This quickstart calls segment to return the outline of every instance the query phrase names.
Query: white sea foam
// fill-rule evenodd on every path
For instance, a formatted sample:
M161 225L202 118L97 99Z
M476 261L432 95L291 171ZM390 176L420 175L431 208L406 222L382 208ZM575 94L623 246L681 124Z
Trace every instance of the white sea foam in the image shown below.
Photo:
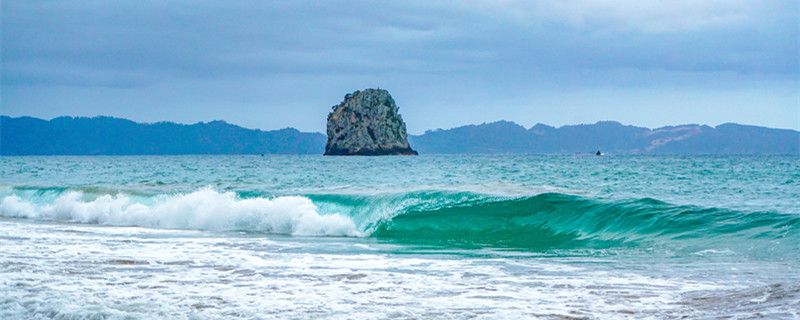
M533 258L521 258L498 252L492 256L452 254L397 254L396 244L354 238L312 239L297 237L258 237L222 236L203 231L195 231L66 224L35 223L0 220L0 319L142 319L165 318L196 319L375 319L398 318L423 319L488 319L579 318L620 319L705 318L714 317L747 318L753 314L764 314L766 318L796 318L797 267L793 264L773 264L737 259L667 259L652 263L659 256L615 255ZM766 285L761 279L779 280L781 285Z
M360 236L351 218L338 214L320 215L316 206L308 198L296 196L277 197L272 199L264 198L241 199L232 192L220 193L208 187L190 193L156 197L147 203L135 201L125 194L103 195L95 198L89 197L78 191L67 192L61 195L51 203L38 204L15 195L5 196L0 203L0 216L99 224L110 225L128 225L159 228L218 230L238 230L296 235L325 236Z

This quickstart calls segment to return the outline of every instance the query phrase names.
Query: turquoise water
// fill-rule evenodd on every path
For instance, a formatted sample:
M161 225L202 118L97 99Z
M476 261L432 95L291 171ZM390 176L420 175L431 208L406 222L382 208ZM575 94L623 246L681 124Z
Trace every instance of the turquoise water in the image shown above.
M407 157L237 156L22 157L0 157L0 294L0 318L246 318L613 318L746 317L797 318L800 297L800 156L615 156L455 155Z

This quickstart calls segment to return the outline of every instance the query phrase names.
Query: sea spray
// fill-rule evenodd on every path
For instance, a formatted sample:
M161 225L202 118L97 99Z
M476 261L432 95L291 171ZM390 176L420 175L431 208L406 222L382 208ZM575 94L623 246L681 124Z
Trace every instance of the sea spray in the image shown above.
M59 196L51 203L35 203L27 201L18 195L8 195L0 201L0 216L110 225L125 225L160 228L213 230L224 231L234 230L296 235L329 236L359 236L353 223L349 218L336 214L320 215L316 207L307 197L291 196L271 198L255 198L241 199L233 192L219 192L209 188L203 188L190 193L170 195L159 195L149 201L149 205L134 201L126 194L107 194L94 197L86 197L81 191L67 191Z
M308 236L330 236L371 237L404 244L465 248L502 248L527 251L539 251L569 249L647 248L654 246L695 250L732 250L753 252L788 253L797 252L800 226L800 217L772 212L749 212L726 209L675 205L649 198L615 201L593 199L570 194L546 193L529 196L506 196L446 190L411 190L399 193L335 194L319 194L269 197L250 192L246 198L234 192L222 192L207 187L186 193L162 194L149 197L133 196L124 193L88 195L81 191L44 189L33 193L29 187L0 199L0 216L109 225L224 231L239 231Z

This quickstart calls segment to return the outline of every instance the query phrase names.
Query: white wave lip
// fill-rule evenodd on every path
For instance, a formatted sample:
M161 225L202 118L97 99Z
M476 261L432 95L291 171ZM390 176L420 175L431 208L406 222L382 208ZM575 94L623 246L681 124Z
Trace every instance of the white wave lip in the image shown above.
M53 203L40 205L27 201L16 195L5 196L0 203L0 216L91 223L110 225L127 225L158 228L249 231L308 236L361 236L352 220L348 217L338 214L320 215L317 208L310 199L298 196L287 196L270 199L264 198L241 199L232 192L221 193L209 188L204 188L191 193L157 197L152 205L147 205L133 201L125 194L103 195L91 200L87 199L82 192L72 191L59 196Z

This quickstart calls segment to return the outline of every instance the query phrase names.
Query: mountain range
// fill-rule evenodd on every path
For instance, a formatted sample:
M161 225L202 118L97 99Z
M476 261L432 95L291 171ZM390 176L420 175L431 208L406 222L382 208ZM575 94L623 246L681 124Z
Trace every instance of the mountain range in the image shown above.
M319 133L304 133L292 128L270 131L247 129L221 121L202 122L191 125L178 124L170 122L146 123L139 123L128 120L103 116L90 118L82 117L59 117L48 121L30 117L11 118L3 115L0 119L0 155L106 155L217 154L322 154L327 137Z
M564 154L603 152L609 154L800 154L800 131L770 128L729 123L713 127L705 125L690 125L670 126L654 129L625 125L612 121L557 127L539 124L528 129L509 120L447 129L430 130L421 135L408 136L409 144L421 154L478 154L521 153ZM245 128L222 121L202 122L190 125L169 122L139 123L129 120L110 117L60 117L48 120L26 117L14 118L0 115L0 155L134 155L157 154L323 154L327 137L323 134L301 132L293 128L269 131Z
M422 153L539 153L554 154L593 153L597 151L617 154L800 154L800 132L792 130L768 128L728 123L713 127L705 125L690 125L670 126L654 129L625 125L612 121L604 121L593 124L569 125L558 128L542 124L538 124L529 129L508 120L478 125L471 125L445 130L427 131L424 135L409 137L410 143Z

